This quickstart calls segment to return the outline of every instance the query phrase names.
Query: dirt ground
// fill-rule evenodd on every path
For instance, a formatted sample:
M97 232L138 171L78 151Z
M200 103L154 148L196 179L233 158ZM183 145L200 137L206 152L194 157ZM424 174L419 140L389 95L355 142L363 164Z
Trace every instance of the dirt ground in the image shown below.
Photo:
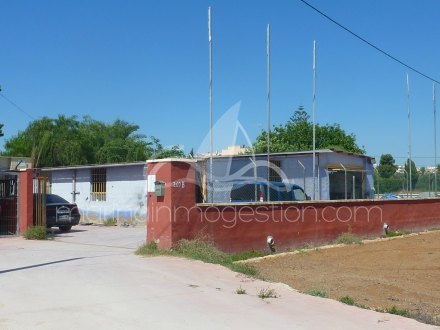
M350 245L325 249L301 251L296 254L290 254L267 258L252 262L265 279L276 282L282 282L302 292L313 290L325 291L330 298L337 299L346 296L352 297L357 304L378 310L383 310L394 306L398 309L410 311L412 317L423 321L440 325L440 231L431 232L399 237L389 240L382 240L371 243Z

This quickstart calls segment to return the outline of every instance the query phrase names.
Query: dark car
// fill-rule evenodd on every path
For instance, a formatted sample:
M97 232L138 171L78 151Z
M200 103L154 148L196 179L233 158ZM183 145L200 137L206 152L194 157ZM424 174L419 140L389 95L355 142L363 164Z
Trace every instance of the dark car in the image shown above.
M238 182L233 184L230 195L230 202L259 202L268 201L268 189L269 193L270 201L302 201L310 199L304 192L304 191L300 186L293 184L286 184L282 182L252 181L246 181L242 182Z
M71 230L72 226L78 225L80 220L80 215L79 210L76 204L71 203L59 196L54 194L46 194L46 225L48 229L55 226L59 228L63 232L67 232ZM35 208L35 202L34 205Z

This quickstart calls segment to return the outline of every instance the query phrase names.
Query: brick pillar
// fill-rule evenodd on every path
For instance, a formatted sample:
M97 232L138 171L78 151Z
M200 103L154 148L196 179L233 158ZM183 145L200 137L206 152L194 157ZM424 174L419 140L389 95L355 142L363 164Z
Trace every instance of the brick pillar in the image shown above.
M155 176L155 181L161 181L165 183L164 197L158 197L155 193L150 191L150 186L147 198L147 242L157 241L159 247L169 249L181 238L191 238L189 219L185 210L190 210L194 211L196 202L195 161L190 159L186 160L182 159L147 160L147 174L149 177L149 184L153 181L151 176Z
M33 225L33 181L34 171L31 169L27 169L27 170L19 172L19 194L18 198L19 208L19 232L20 234Z

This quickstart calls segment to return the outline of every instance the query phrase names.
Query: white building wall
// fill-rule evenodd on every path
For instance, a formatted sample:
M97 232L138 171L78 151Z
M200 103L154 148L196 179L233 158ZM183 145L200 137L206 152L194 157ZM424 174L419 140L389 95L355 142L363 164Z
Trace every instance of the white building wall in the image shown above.
M81 213L83 222L102 222L106 219L115 218L120 222L128 221L145 222L147 213L146 204L146 180L144 172L144 163L139 165L108 167L106 171L107 180L106 189L106 201L91 201L91 175L92 169L88 168L81 169L53 170L51 176L52 193L59 195L69 201L73 203L73 180L76 175L76 202Z

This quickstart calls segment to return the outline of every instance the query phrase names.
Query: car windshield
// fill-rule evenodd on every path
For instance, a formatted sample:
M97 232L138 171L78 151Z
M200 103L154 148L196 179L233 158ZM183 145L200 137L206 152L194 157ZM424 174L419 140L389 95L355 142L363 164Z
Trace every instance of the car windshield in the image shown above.
M46 196L46 204L68 204L70 203L58 195L48 194Z

